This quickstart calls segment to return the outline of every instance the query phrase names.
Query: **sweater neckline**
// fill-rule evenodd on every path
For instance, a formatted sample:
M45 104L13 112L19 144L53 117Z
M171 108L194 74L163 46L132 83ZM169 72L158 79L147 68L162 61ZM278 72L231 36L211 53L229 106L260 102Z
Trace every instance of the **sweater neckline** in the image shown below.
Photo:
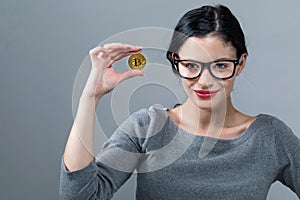
M208 136L198 135L188 132L184 130L180 127L172 120L167 112L168 108L163 107L160 105L159 107L155 106L156 109L161 110L163 111L166 117L168 124L173 128L177 129L180 134L183 134L188 137L192 137L196 140L205 141L203 140L217 141L215 145L215 148L222 148L227 146L230 147L238 145L242 143L255 134L257 130L261 123L260 123L265 114L261 114L261 113L255 116L256 118L248 127L245 131L238 136L233 138L228 139L224 139Z
M194 142L199 143L207 142L211 144L212 141L214 143L213 148L213 149L217 150L221 150L230 149L239 145L245 142L250 138L255 135L260 123L263 114L258 114L255 119L249 126L245 131L238 136L230 139L225 139L208 136L198 135L188 132L184 130L180 127L175 124L170 118L166 110L165 111L166 115L167 113L167 120L170 125L174 128L178 130L178 133L183 135L187 137L194 137Z

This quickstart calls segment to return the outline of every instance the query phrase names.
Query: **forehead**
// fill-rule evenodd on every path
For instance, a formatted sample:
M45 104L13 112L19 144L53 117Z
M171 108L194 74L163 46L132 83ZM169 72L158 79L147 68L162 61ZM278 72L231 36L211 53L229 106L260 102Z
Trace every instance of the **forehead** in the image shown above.
M189 37L183 44L180 48L179 51L180 59L192 59L207 62L222 58L235 59L236 59L236 52L235 48L231 45L224 42L224 40L217 36L208 36L206 37Z

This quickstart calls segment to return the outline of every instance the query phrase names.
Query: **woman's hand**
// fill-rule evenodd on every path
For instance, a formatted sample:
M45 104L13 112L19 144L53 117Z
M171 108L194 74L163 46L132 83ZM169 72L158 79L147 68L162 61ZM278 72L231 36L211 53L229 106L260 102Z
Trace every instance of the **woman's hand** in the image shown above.
M117 72L112 68L113 63L129 55L136 54L141 52L141 47L118 43L110 43L103 46L103 47L99 46L91 49L89 53L92 64L92 68L86 85L84 89L84 93L90 96L94 96L98 99L105 94L111 91L121 82L127 79L137 76L142 76L144 73L140 70L131 70L124 72Z

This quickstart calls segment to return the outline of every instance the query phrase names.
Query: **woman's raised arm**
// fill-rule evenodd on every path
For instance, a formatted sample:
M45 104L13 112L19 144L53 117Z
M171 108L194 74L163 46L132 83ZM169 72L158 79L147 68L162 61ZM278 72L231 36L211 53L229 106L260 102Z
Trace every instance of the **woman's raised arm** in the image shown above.
M65 165L68 171L75 171L83 168L93 161L94 157L94 135L95 113L96 108L101 97L115 88L120 82L133 77L143 75L143 72L139 70L131 70L119 73L113 69L112 64L116 61L130 55L140 53L142 47L133 46L125 44L115 43L105 44L102 48L99 46L89 51L92 67L89 76L81 96L77 110L74 122L69 135L63 156Z

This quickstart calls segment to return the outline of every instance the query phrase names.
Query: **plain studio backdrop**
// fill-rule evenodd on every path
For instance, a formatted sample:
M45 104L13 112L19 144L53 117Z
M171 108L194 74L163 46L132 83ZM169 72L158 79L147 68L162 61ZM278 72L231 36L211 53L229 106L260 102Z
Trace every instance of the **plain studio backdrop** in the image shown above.
M0 133L0 155L1 161L0 170L0 199L6 200L25 199L35 200L58 199L59 176L61 156L73 121L72 94L76 75L89 50L111 36L134 28L157 27L172 29L180 18L186 11L208 3L215 5L224 1L154 1L102 1L98 0L86 1L74 1L0 0ZM296 0L284 1L240 1L232 0L225 3L239 19L245 33L249 52L249 59L245 70L238 79L232 96L235 106L242 111L251 115L266 113L277 116L289 125L300 138L299 111L300 96L299 91L300 58L299 53L300 17L299 7L300 1ZM157 84L143 86L134 92L128 106L131 111L157 103L170 107L177 101L173 92ZM109 136L117 126L111 113L110 95L107 95L99 105L97 110L99 122L104 130ZM296 195L277 181L271 188L268 196L268 200L297 199ZM114 197L114 199L135 199L135 174Z

